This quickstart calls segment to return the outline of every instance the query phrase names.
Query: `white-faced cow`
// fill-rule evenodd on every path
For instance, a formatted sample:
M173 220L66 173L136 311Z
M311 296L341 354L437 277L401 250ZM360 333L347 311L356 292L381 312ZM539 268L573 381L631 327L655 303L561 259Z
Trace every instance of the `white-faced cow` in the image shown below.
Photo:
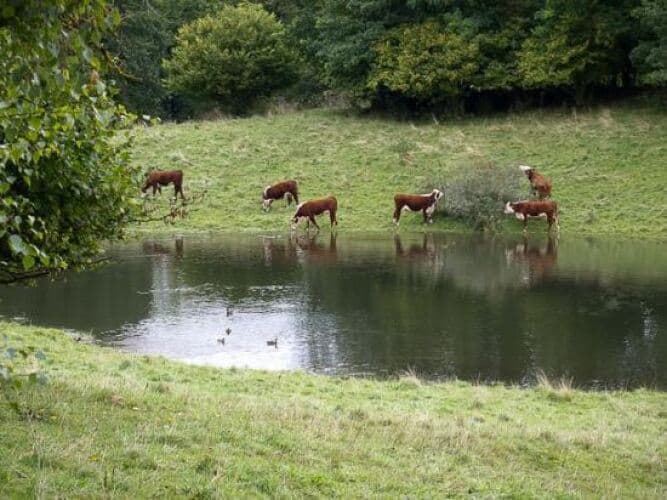
M161 192L161 186L165 186L170 183L174 183L175 195L176 199L180 193L182 200L184 197L182 188L183 174L182 170L165 171L156 170L149 173L141 190L144 194L151 186L153 190L152 194L155 195L156 191Z
M519 167L525 174L530 182L533 194L537 194L539 199L543 199L551 196L552 185L551 181L539 173L532 167L525 165L520 165Z
M301 218L305 218L307 221L307 227L308 229L311 221L319 231L319 227L314 217L321 214L326 211L329 212L331 227L333 230L333 226L337 224L336 212L337 210L337 201L335 197L329 195L329 197L307 201L302 203L297 206L297 209L292 219L293 228L295 228Z
M421 195L401 194L395 194L394 199L395 209L393 217L394 224L398 225L402 210L409 210L415 212L423 212L424 223L432 223L432 218L438 202L442 198L443 193L437 189L433 189L431 193Z
M533 201L506 202L504 213L509 214L514 214L518 220L523 221L523 230L527 231L527 222L529 217L547 217L549 232L555 221L557 231L559 230L558 217L558 206L556 202L548 200L535 200Z
M279 199L285 198L287 205L291 204L292 198L298 204L298 188L296 180L286 180L266 187L263 191L262 196L262 205L265 211L270 210L272 202Z

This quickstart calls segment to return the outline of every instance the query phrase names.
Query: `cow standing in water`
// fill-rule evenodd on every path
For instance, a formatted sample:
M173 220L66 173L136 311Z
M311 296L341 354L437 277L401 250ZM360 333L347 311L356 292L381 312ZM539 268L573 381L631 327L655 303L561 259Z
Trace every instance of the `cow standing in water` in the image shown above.
M326 211L329 212L331 228L338 224L336 216L337 208L337 201L335 197L331 196L329 197L307 201L298 205L295 213L292 219L293 228L295 228L301 218L307 218L307 227L308 229L311 221L319 231L320 229L314 218L315 215L319 215Z
M409 210L415 212L423 211L424 223L432 223L432 218L438 202L442 197L443 193L437 189L433 189L431 193L422 195L400 194L395 194L394 199L395 209L393 217L393 222L398 226L402 210Z
M538 198L541 200L551 196L552 185L551 181L539 173L532 167L525 165L520 165L519 167L526 175L531 185L533 195L537 194Z
M285 198L287 205L291 204L292 198L298 205L298 189L297 182L293 180L286 180L266 187L262 194L262 204L265 211L270 210L272 202L279 199Z
M161 195L161 186L166 186L171 183L174 183L175 194L175 198L177 198L179 193L184 200L183 189L182 191L183 174L182 170L164 171L156 170L149 173L141 190L144 194L151 186L153 190L152 194L154 195L158 190Z

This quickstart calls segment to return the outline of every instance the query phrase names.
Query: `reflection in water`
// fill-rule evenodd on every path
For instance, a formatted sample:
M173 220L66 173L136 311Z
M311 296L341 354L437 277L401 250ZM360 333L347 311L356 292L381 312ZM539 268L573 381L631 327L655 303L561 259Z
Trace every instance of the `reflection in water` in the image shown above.
M35 323L93 332L100 341L139 353L158 353L189 362L274 369L305 369L323 373L390 375L411 367L424 376L527 382L539 367L552 376L567 375L583 386L651 385L667 389L667 258L663 244L593 240L557 240L550 238L494 238L449 235L337 236L326 233L254 237L238 235L207 239L151 240L108 249L115 262L88 272L70 273L54 281L37 281L35 287L13 286L0 289L0 315L29 317ZM277 337L278 348L266 344Z
M557 261L557 240L549 233L547 242L531 241L524 236L522 241L513 248L506 249L506 255L508 259L508 264L516 263L521 269L521 278L524 283L529 284L533 284L549 277L553 268Z

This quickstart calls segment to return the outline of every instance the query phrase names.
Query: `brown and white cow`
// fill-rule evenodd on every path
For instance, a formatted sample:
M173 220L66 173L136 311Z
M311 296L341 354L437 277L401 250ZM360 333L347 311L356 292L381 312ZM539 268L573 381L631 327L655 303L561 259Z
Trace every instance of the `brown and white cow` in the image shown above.
M527 176L532 188L532 193L537 195L540 200L551 196L552 185L551 181L539 173L532 167L525 165L520 165L519 167L525 174Z
M307 227L308 229L311 221L319 231L319 227L314 217L321 214L326 211L329 212L331 227L338 224L336 216L337 206L337 201L335 197L330 196L325 198L310 200L302 203L298 205L295 213L292 219L293 228L295 228L301 218L307 218Z
M546 217L548 222L548 229L550 231L555 221L557 231L559 230L558 217L558 206L556 202L549 200L532 200L530 201L506 202L504 214L513 214L524 223L523 230L527 231L527 222L529 217Z
M297 182L294 180L286 180L266 187L263 191L262 196L262 204L265 211L270 210L272 202L279 199L285 198L287 205L291 204L292 198L298 204L298 191Z
M181 194L181 198L184 199L183 190L182 191L183 174L182 170L164 171L156 170L149 173L141 190L144 194L152 186L154 196L157 190L161 193L161 186L165 186L171 183L174 183L175 195L176 199L179 193Z
M395 194L394 199L395 209L393 217L394 224L399 225L401 210L409 210L415 212L422 211L424 220L424 223L432 223L432 218L438 202L442 198L443 193L437 189L433 189L431 193L421 195L401 194Z

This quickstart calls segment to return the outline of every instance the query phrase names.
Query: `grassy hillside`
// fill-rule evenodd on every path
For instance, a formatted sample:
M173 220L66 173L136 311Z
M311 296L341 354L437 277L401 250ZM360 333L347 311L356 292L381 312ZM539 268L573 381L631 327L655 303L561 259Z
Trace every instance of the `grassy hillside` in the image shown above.
M535 389L477 386L466 383L424 384L412 375L394 381L348 380L295 373L271 373L193 367L156 358L125 355L72 340L62 332L3 323L0 327L11 347L40 346L48 357L42 366L49 378L49 384L21 390L19 415L0 397L0 497L84 497L115 496L141 498L156 495L198 497L409 496L432 497L472 494L484 496L578 496L664 498L667 493L667 394L649 391L590 393L544 385Z
M187 219L170 228L158 223L143 225L137 231L225 231L286 230L293 208L287 210L279 201L269 215L260 211L260 193L266 184L290 177L299 180L303 199L333 194L339 198L339 230L391 230L394 192L418 192L477 160L490 160L499 165L531 164L554 181L553 197L561 204L561 229L563 233L600 233L667 237L666 155L667 151L667 114L655 108L625 105L583 112L557 111L534 112L491 118L471 118L439 122L411 123L359 117L331 110L316 110L276 116L163 125L139 131L134 160L145 169L184 169L186 191L208 189L208 197ZM418 215L406 214L402 221L403 231L422 228ZM442 217L432 226L435 231L462 227ZM536 232L545 231L544 221L536 221L529 227ZM509 230L519 230L520 223L510 219L505 226ZM158 202L167 205L166 194Z

